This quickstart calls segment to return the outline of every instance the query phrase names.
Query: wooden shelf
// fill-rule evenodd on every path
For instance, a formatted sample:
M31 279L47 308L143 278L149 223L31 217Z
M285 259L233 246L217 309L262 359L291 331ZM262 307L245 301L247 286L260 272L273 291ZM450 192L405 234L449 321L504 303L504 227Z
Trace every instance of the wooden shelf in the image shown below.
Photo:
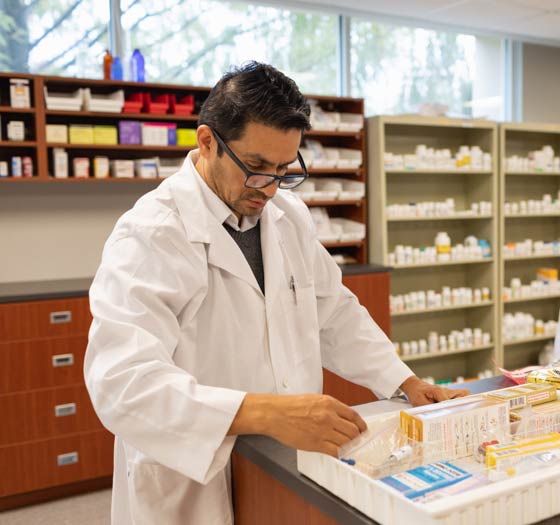
M560 213L533 213L531 214L508 214L503 216L507 219L512 219L531 218L554 217L560 217Z
M486 259L474 260L451 261L447 262L437 262L416 264L406 265L394 265L393 268L396 269L404 269L415 268L430 267L451 266L456 265L475 264L486 263L490 263L495 260L492 258L484 258Z
M307 170L310 175L347 175L362 176L362 168L319 168L307 167ZM301 174L303 170L299 169L290 169L286 172L289 174Z
M406 222L429 221L439 221L462 220L474 220L491 219L494 217L491 215L474 215L470 216L452 215L454 216L430 217L409 217L387 218L387 222Z
M17 108L9 106L0 106L0 113L6 113L27 114L32 114L36 112L35 108Z
M444 352L437 352L404 356L400 355L403 362L407 362L434 358L445 357L472 352L487 350L494 348L493 344L488 345L484 345L473 347L467 349Z
M308 200L304 201L306 205L310 207L314 207L323 206L323 207L330 206L347 206L349 205L358 206L362 205L364 200L360 199L361 200Z
M556 338L555 337L555 335L545 335L541 336L535 336L533 337L516 340L510 341L504 339L503 342L504 346L510 346L529 343L548 340Z
M55 143L48 143L46 147L53 148L78 149L86 150L84 149L115 151L147 151L151 152L164 151L175 151L185 153L196 148L185 146L157 146L135 145L119 144L115 145L95 144L77 144Z
M461 169L386 169L385 172L387 174L439 174L443 175L454 174L483 175L492 175L494 171L483 170Z
M7 148L23 148L36 147L38 142L34 141L0 141L0 147Z
M531 260L536 259L555 258L560 257L560 254L551 254L547 255L532 255L528 256L506 257L502 258L505 262L512 261L516 261Z
M355 132L351 131L332 131L316 130L312 129L305 132L303 136L310 137L339 137L360 138L364 130Z
M407 311L394 313L391 314L391 317L402 317L432 313L460 310L490 306L495 303L492 301L485 301L485 302L462 305L428 309Z
M360 247L364 245L365 241L348 241L346 242L321 242L324 247L327 248L333 248L354 247Z
M134 113L95 112L78 111L46 110L45 113L47 117L52 115L56 116L75 117L76 119L85 118L106 118L123 119L146 120L166 120L177 121L194 122L198 121L199 116L195 115L185 116L186 115L166 114Z
M560 176L560 172L550 171L552 172L526 171L506 171L504 175L509 176L556 176L554 177Z
M560 294L551 294L549 295L543 295L527 297L511 299L503 301L504 304L513 304L517 303L537 301L541 301L549 299L560 299Z

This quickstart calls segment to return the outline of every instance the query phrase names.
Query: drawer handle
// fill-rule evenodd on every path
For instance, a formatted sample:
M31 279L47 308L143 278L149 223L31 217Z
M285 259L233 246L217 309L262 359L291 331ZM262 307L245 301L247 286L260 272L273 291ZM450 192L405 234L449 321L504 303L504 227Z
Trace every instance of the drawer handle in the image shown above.
M74 464L78 463L78 452L72 452L63 454L57 456L57 464L58 466L62 466Z
M69 403L65 404L55 405L55 417L62 417L66 416L75 415L76 413L76 403Z
M61 354L52 356L52 363L53 367L57 367L70 366L74 364L74 355L71 353L67 354Z
M61 324L70 323L72 320L72 312L70 311L60 311L58 312L50 312L50 323L53 324Z

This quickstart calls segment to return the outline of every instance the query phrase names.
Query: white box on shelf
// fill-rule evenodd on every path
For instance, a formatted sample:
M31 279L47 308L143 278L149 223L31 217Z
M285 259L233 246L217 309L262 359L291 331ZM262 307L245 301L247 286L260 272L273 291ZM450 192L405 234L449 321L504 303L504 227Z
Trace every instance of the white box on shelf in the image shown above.
M73 92L66 93L66 92L49 92L47 86L44 87L45 101L47 110L81 111L83 104L83 89L81 88Z
M166 178L177 173L181 169L184 159L182 158L158 158L158 176L161 178Z
M104 156L94 156L94 178L108 178L110 173L109 165L109 158Z
M148 179L154 179L158 177L158 157L155 158L139 159L135 161L135 170L136 174L139 178Z
M55 178L68 178L68 154L64 149L60 148L53 148L53 169Z
M340 228L341 230L340 241L360 241L365 239L365 224L355 221L349 219L341 218L331 218L330 220L332 225Z
M110 161L111 176L115 178L134 178L134 160L125 160L119 159Z
M90 168L90 162L89 158L85 157L74 157L73 162L74 178L89 178Z
M292 191L297 194L302 200L312 200L315 195L315 186L314 179L308 178L310 179L305 180L302 184Z
M314 178L315 190L313 199L318 200L333 200L337 199L339 194L342 189L342 184L335 179L327 178Z
M318 240L322 242L336 242L340 240L340 234L336 231L334 231L331 224L331 220L328 215L326 208L318 207L309 209L316 229L316 231Z
M121 113L124 105L124 90L121 89L109 94L92 94L90 88L84 88L83 92L84 100L84 111L99 112Z
M10 121L7 125L7 136L8 140L13 141L24 141L25 137L25 126L23 121Z
M339 113L339 121L337 127L338 131L358 132L362 130L364 125L363 118L362 114L346 113Z
M30 108L30 88L28 79L14 78L9 79L10 89L10 101L11 107L18 108Z
M168 146L168 128L164 126L158 125L154 123L142 123L141 127L142 139L142 145L159 146Z
M68 126L61 124L46 124L46 139L47 143L68 143Z
M339 168L352 168L350 169L358 168L362 165L363 159L361 150L357 150L348 148L338 148L339 158L336 165Z
M342 189L338 197L341 200L359 200L365 197L365 183L359 181L355 181L346 179L335 179L339 180L342 185Z

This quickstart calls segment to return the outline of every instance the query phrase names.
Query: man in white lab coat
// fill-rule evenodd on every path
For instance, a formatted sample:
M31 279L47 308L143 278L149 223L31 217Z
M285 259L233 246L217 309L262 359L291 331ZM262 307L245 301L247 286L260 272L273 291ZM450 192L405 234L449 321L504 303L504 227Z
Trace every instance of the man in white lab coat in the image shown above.
M95 410L106 427L116 435L112 520L113 525L232 524L228 460L237 434L266 434L292 447L335 455L338 447L365 430L365 423L353 409L322 393L322 366L372 390L380 397L390 397L399 387L415 405L438 401L460 394L423 383L399 360L390 341L341 282L340 269L315 237L311 218L305 205L291 193L277 189L295 187L308 175L298 152L304 130L309 128L309 107L294 82L270 66L252 62L223 76L202 107L197 131L198 149L189 153L180 171L142 198L117 223L104 248L102 261L89 293L93 318L85 363L86 382ZM287 174L287 167L299 159L302 174Z

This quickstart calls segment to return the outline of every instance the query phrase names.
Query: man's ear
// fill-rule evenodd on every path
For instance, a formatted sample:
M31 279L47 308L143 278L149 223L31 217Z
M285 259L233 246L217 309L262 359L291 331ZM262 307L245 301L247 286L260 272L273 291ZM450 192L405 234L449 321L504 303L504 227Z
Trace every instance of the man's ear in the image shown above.
M198 127L196 132L198 148L201 156L205 158L209 158L212 152L216 150L217 146L217 143L210 127L203 124Z

